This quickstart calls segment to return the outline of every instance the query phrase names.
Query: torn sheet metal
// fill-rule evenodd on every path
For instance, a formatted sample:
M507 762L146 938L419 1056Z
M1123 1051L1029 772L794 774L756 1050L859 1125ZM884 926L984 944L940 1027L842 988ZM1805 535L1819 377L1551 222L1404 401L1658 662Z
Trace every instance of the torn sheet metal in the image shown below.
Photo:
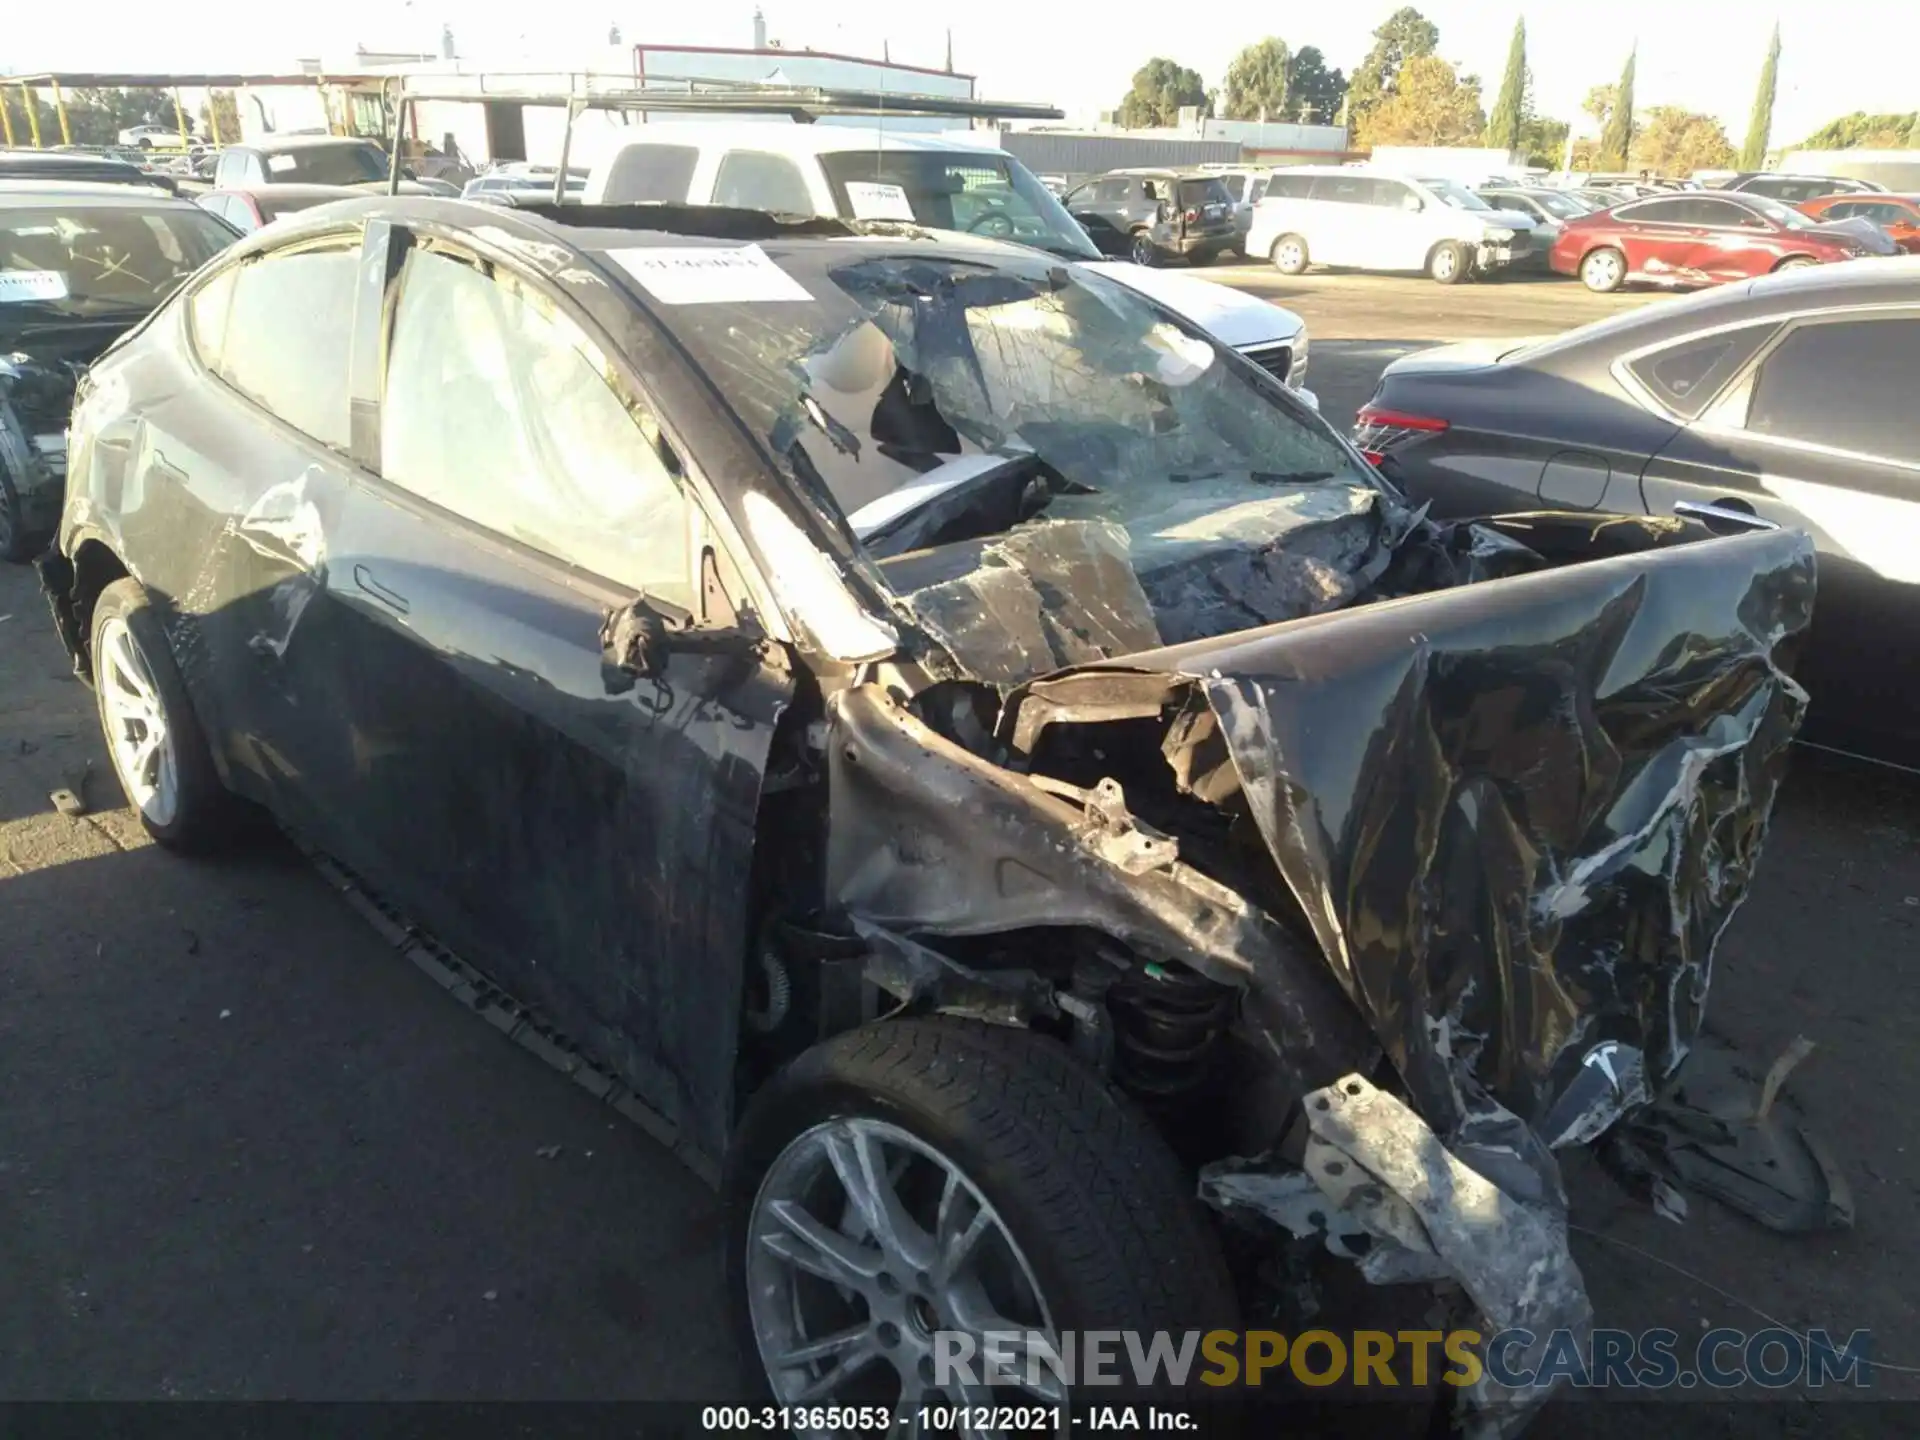
M1124 805L1098 812L974 755L926 726L877 685L843 690L829 699L829 784L832 797L827 852L827 890L850 916L902 935L978 935L1041 927L1081 927L1111 935L1145 959L1177 960L1224 984L1257 990L1259 1023L1284 1041L1271 1059L1301 1093L1365 1061L1375 1048L1360 1018L1324 965L1266 914L1235 891L1171 856L1147 868L1123 868L1090 848L1086 837L1137 862L1141 851L1125 838Z
M1025 1027L1038 1018L1059 1015L1051 985L1029 969L978 971L898 933L856 917L851 924L867 948L864 978L908 1006L1000 1024Z
M1306 1097L1303 1109L1308 1131L1301 1165L1233 1158L1204 1167L1200 1184L1201 1199L1229 1217L1252 1216L1279 1224L1299 1238L1321 1238L1331 1254L1355 1261L1365 1278L1379 1285L1454 1280L1472 1301L1488 1333L1523 1330L1537 1337L1521 1362L1535 1369L1555 1331L1569 1331L1584 1345L1593 1317L1582 1277L1568 1247L1564 1197L1558 1192L1536 1199L1518 1199L1454 1155L1409 1106L1352 1073ZM1548 1389L1504 1390L1484 1377L1463 1393L1462 1430L1471 1436L1515 1434L1552 1392Z
M1771 1229L1787 1234L1850 1228L1855 1217L1850 1187L1823 1141L1776 1101L1786 1074L1812 1047L1803 1039L1788 1049L1763 1078L1722 1042L1704 1041L1647 1107L1631 1115L1599 1151L1602 1162L1629 1190L1650 1194L1684 1216L1686 1192L1705 1195Z
M1811 614L1814 557L1804 537L1775 532L1580 564L1130 659L1129 664L1193 675L1216 713L1253 817L1338 977L1373 1026L1422 1113L1444 1137L1538 1169L1538 1127L1602 1039L1662 1079L1684 1058L1699 1026L1716 941L1744 895L1806 697L1782 667ZM1494 1119L1496 1110L1525 1122L1519 1134Z

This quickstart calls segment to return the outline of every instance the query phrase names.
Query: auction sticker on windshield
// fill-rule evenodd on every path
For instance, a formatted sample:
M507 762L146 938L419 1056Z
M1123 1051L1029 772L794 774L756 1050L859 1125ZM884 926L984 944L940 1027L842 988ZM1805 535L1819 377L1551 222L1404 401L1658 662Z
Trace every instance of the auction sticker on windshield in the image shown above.
M846 185L847 197L854 218L912 221L916 219L905 189L897 184L849 181Z
M12 303L64 299L70 294L65 272L46 270L0 270L0 303Z
M637 280L656 300L669 305L810 301L813 297L790 275L779 267L757 244L740 247L650 247L609 250L607 256Z

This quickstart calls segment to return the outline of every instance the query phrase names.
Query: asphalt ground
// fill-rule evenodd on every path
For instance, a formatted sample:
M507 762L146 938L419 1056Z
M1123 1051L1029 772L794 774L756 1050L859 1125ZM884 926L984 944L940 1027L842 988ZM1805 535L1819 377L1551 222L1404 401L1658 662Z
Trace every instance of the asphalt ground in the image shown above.
M711 1193L657 1145L463 1010L369 930L288 847L270 838L224 862L186 862L149 844L112 783L88 692L70 676L28 569L0 565L0 1399L723 1400L741 1393L720 1290L720 1237ZM1783 1092L1849 1175L1859 1220L1852 1231L1782 1238L1700 1200L1683 1226L1657 1218L1582 1161L1568 1165L1579 1255L1601 1324L1698 1336L1712 1326L1871 1329L1876 1360L1920 1367L1920 1248L1914 1238L1920 1143L1912 1118L1920 1077L1920 781L1808 753L1796 760L1753 896L1726 935L1714 981L1710 1028L1765 1066L1799 1035L1816 1043ZM1210 274L1294 305L1314 328L1312 383L1335 422L1346 424L1392 353L1441 339L1548 331L1642 301L1539 280L1445 289L1426 281L1219 268ZM1919 1409L1859 1403L1859 1392L1793 1388L1766 1403L1659 1406L1651 1421L1606 1403L1558 1402L1533 1434L1610 1437L1630 1423L1682 1436L1911 1434ZM95 809L82 819L53 813L48 792L81 787ZM1869 1396L1920 1396L1911 1376L1881 1368Z

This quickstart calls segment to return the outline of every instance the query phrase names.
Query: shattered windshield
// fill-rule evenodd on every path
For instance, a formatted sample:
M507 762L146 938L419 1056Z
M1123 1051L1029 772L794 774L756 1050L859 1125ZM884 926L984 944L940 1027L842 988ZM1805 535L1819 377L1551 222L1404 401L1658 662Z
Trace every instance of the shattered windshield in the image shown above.
M178 282L238 238L230 228L198 209L79 204L72 208L35 207L0 211L0 327L12 319L53 314L80 316L123 310L149 310L167 296Z
M877 149L822 154L820 158L840 215L850 218L911 220L933 228L963 231L1033 246L1067 258L1097 260L1100 253L1054 195L1018 161L1007 155L936 150Z
M922 626L967 649L956 628L1046 621L1049 638L994 662L1009 680L1053 668L1060 657L1091 658L1286 619L1344 605L1389 559L1398 509L1335 434L1257 370L1099 273L1044 261L946 255L929 244L884 253L872 239L767 247L768 255L809 298L774 303L670 305L661 310L796 484L827 493Z

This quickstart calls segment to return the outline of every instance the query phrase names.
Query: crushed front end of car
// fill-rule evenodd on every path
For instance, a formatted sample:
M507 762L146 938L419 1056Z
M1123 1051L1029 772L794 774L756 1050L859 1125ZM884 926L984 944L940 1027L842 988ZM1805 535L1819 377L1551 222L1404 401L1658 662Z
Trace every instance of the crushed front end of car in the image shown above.
M1112 531L1059 523L1036 527L994 562L907 600L917 618L968 616L976 635L947 635L960 674L907 700L874 684L846 689L831 702L829 890L876 952L911 954L1006 932L1052 930L1072 958L1037 985L991 960L897 966L895 994L978 1014L982 984L1007 1020L1059 1015L1077 1047L1188 1140L1204 1199L1231 1222L1317 1241L1377 1282L1457 1285L1490 1332L1585 1330L1591 1313L1568 1243L1556 1148L1595 1141L1674 1079L1698 1033L1718 938L1747 891L1805 698L1785 668L1813 599L1812 555L1804 538L1782 533L1633 552L1082 664L1083 645L1126 647L1157 628L1157 610ZM1469 1396L1500 1425L1539 1396ZM1027 684L995 685L1038 655L1068 663ZM1075 596L1071 608L1039 605L1041 591Z
M842 315L823 335L728 327L709 353L756 378L766 434L800 494L847 519L815 557L884 602L900 652L824 683L808 750L824 775L824 907L791 942L857 974L895 1009L964 1015L1056 1034L1152 1116L1248 1263L1235 1266L1250 1314L1305 1315L1328 1264L1348 1264L1374 1284L1423 1287L1486 1331L1585 1332L1591 1308L1571 1251L1557 1149L1610 1139L1665 1102L1699 1033L1717 941L1747 892L1806 698L1790 672L1816 593L1811 543L1785 531L1718 540L1682 522L1548 513L1441 527L1410 506L1307 410L1268 386L1252 389L1232 360L1108 286L1061 269L961 267L924 252L794 272L812 295L844 296ZM1483 1379L1463 1396L1463 1418L1481 1432L1518 1429L1548 1391L1501 1391ZM1652 1185L1674 1183L1647 1145L1624 1166ZM838 1024L874 1020L872 998Z

